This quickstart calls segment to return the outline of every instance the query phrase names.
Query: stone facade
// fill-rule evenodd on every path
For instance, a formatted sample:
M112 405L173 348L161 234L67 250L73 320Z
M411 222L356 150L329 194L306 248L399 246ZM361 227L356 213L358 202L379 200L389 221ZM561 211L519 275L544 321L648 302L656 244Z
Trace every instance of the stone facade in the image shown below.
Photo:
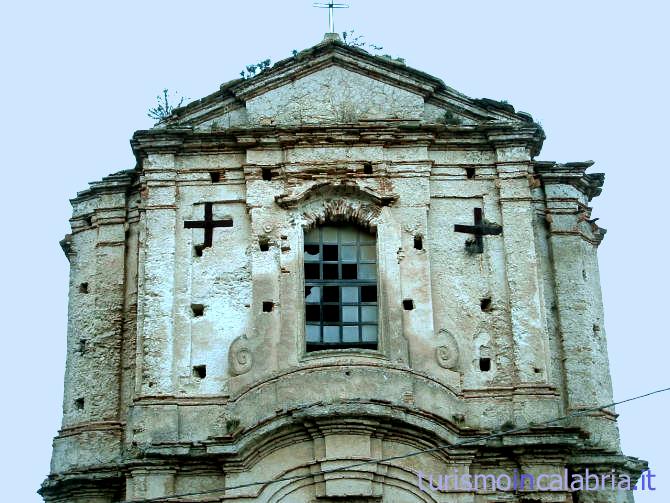
M386 58L379 58L330 38L250 79L228 82L215 93L178 110L153 129L135 132L132 142L137 168L108 176L73 198L72 232L61 243L71 265L67 363L62 428L54 442L51 473L40 491L46 502L110 503L203 492L168 501L354 502L632 501L632 493L504 492L423 492L416 473L486 473L590 471L627 473L634 481L645 464L621 454L615 413L600 411L549 426L532 426L555 417L612 402L596 250L605 232L591 220L590 200L600 193L604 176L584 172L592 163L536 162L545 134L530 116L504 103L467 98L433 77ZM342 347L307 352L305 301L305 234L324 225L345 223L374 236L377 261L378 340L373 347ZM362 466L345 472L320 473L352 462L391 457L471 440L470 444ZM478 214L487 235L456 231L455 225L473 225ZM487 441L477 437L523 426L530 428ZM208 214L217 226L207 231L202 223ZM282 478L290 479L256 486L251 483Z

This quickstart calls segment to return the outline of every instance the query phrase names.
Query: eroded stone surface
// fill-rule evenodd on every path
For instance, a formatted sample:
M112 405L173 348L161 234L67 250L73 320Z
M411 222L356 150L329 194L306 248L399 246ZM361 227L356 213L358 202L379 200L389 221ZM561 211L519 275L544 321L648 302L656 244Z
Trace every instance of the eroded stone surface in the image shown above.
M360 120L391 119L420 119L424 106L422 97L390 85L342 68L332 66L312 74L251 99L246 103L249 122L261 124L307 124L356 122Z

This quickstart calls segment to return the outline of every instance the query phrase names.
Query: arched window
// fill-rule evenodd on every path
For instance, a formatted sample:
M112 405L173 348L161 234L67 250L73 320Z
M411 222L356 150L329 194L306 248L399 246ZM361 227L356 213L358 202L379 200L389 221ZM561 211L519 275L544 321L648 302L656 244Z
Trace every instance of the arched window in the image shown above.
M349 348L377 349L378 331L377 276L376 241L374 236L353 226L335 226L329 225L315 228L305 234L304 255L306 342L306 351Z

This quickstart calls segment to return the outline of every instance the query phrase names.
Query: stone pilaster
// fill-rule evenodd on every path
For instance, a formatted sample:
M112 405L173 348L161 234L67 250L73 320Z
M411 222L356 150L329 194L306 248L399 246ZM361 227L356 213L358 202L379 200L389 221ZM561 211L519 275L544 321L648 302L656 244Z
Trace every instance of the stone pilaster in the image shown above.
M588 201L600 192L603 179L597 175L585 175L584 170L593 163L573 163L562 165L538 164L536 169L541 176L544 187L546 206L546 218L549 224L549 238L555 282L555 306L563 352L563 365L565 377L565 401L567 413L600 406L612 402L612 392L603 322L602 304L597 263L597 247L605 232L590 221ZM575 421L592 432L592 443L618 449L618 433L615 421L615 415L609 412L594 412L590 418L585 418Z
M530 149L524 144L507 137L497 138L493 133L490 137L496 148L496 165L500 198L506 274L509 297L509 306L515 368L515 408L516 422L535 421L550 417L558 411L555 405L548 405L548 401L528 398L536 391L546 390L548 379L548 345L545 315L542 302L539 259L535 246L533 223L535 212L533 206L528 177L531 169Z
M168 466L160 466L162 467L139 468L132 471L130 475L126 480L126 500L131 501L144 501L145 499L158 498L175 494L175 486L176 470Z
M136 391L140 395L172 394L173 390L173 348L174 344L173 305L175 277L176 223L176 206L177 192L173 153L150 154L143 162L145 187L143 193L144 213L142 217L144 223L141 238L141 247L143 251L141 258L140 290L141 294L138 309L138 367Z
M125 289L125 251L126 193L133 176L127 172L122 172L95 183L72 200L74 215L71 221L73 232L66 240L71 264L70 278L67 365L65 380L63 427L54 441L52 471L56 472L116 462L120 454L121 428L119 416L121 359Z

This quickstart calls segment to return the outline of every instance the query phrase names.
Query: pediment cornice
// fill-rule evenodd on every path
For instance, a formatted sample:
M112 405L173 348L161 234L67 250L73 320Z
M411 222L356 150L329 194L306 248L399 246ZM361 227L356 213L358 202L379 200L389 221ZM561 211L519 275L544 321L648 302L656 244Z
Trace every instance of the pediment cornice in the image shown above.
M362 200L370 202L379 207L388 206L394 204L398 199L398 195L394 193L382 193L354 181L346 180L339 180L335 181L325 181L303 186L297 187L292 190L279 195L275 197L276 204L285 209L296 208L316 198L350 197L354 196Z
M292 57L280 61L252 78L239 78L222 84L217 92L175 110L172 115L163 121L160 126L196 124L209 119L218 114L238 108L244 108L247 101L275 89L332 66L337 66L404 90L422 97L425 102L452 109L476 122L499 121L532 122L532 116L522 112L516 112L512 106L506 103L488 99L473 99L448 86L440 79L387 57L373 55L362 49L348 45L337 39L330 39L305 50Z

